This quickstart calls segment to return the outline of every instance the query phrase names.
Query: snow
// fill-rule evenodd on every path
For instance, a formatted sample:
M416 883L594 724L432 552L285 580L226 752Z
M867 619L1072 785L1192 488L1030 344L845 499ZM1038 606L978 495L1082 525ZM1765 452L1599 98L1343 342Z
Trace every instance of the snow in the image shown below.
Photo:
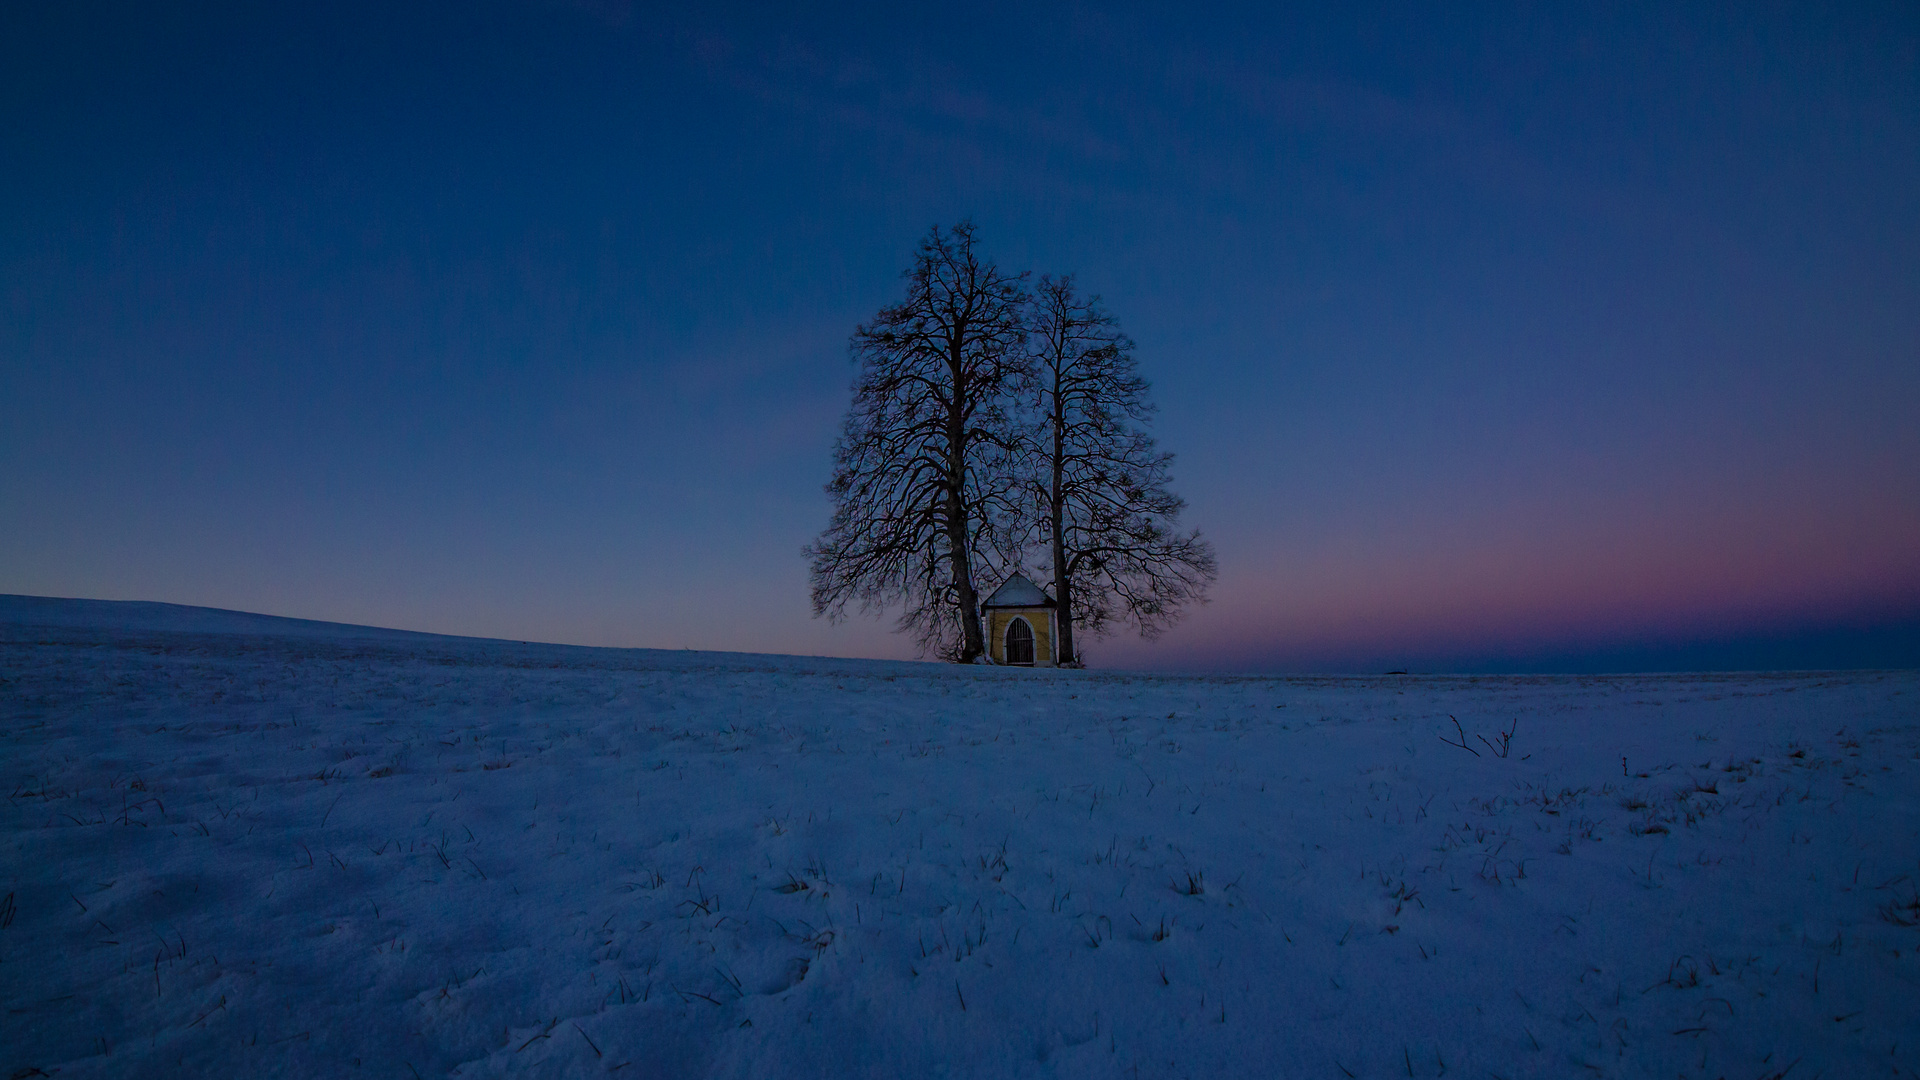
M982 608L1011 607L1034 607L1051 606L1053 602L1040 587L1022 575L1014 574L995 591L983 604Z
M1920 672L1547 678L1201 678L531 645L0 599L0 782L8 793L0 829L0 1068L6 1076L1065 1076L1870 1077L1920 1072Z
M0 594L0 624L62 628L107 634L133 630L154 630L210 633L422 641L427 639L468 640L413 632L157 602L74 599Z

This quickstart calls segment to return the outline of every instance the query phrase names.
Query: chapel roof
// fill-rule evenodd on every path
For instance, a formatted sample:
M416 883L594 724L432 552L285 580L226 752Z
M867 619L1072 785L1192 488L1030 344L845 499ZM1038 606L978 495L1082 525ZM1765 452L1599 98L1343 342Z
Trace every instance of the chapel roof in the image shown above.
M1015 573L981 604L983 608L1053 607L1056 603L1041 588L1021 574Z

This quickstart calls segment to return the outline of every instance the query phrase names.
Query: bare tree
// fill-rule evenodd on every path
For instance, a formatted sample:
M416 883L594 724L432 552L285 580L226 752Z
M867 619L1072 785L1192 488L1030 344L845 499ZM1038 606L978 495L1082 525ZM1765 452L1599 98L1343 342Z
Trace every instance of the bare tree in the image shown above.
M935 226L922 242L913 267L905 273L907 297L855 331L849 349L859 367L854 396L836 447L834 476L827 488L835 507L830 525L806 551L810 561L814 613L838 620L851 602L870 612L902 604L901 628L913 633L922 652L967 662L984 652L975 577L1010 547L1006 515L1017 507L1016 481L1006 465L1020 440L1007 411L1028 362L1024 348L1025 275L1008 275L976 254L974 227L965 221L946 232Z
M1073 640L1076 627L1100 635L1116 620L1134 624L1144 637L1153 638L1176 622L1189 603L1202 603L1218 569L1212 546L1196 531L1177 531L1184 501L1167 489L1172 455L1158 451L1146 427L1155 408L1148 399L1149 384L1138 374L1133 344L1096 297L1078 297L1071 276L1041 278L1031 313L1034 400L1044 418L1033 453L1039 465L1031 482L1040 531L1050 551L1059 624L1058 658L1064 664L1081 662Z

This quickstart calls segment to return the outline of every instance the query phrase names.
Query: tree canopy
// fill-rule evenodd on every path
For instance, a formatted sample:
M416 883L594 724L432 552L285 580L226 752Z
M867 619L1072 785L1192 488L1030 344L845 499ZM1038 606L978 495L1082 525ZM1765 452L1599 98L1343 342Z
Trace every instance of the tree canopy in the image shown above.
M901 627L914 635L923 652L968 662L986 650L978 619L978 574L1010 564L1020 508L1016 472L1009 466L1021 445L1014 391L1029 367L1025 350L1025 275L1008 275L976 254L974 227L965 221L951 230L931 229L906 275L907 296L855 330L849 349L859 368L853 400L835 448L834 476L827 489L835 505L832 522L809 548L814 613L839 618L850 603L871 611L902 604Z
M1058 606L1060 663L1078 662L1075 628L1097 635L1122 622L1151 638L1173 624L1190 604L1202 602L1217 570L1211 545L1195 530L1179 530L1184 501L1169 490L1171 455L1160 451L1146 429L1154 411L1130 341L1097 297L1080 297L1071 277L1043 277L1030 293L1025 273L1011 275L980 255L971 222L929 231L905 274L906 297L854 331L849 350L858 370L827 490L835 509L826 531L809 547L814 614L838 620L852 607L874 613L900 607L899 627L913 635L923 653L967 662L987 651L980 618L981 585L1040 561L1050 566Z

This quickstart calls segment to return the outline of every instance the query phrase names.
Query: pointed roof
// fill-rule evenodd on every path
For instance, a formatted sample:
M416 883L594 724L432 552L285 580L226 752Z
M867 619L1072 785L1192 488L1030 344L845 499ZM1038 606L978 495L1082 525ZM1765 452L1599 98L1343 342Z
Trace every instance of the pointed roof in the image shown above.
M999 608L1052 607L1056 604L1041 588L1017 572L998 588L982 605L982 609Z

